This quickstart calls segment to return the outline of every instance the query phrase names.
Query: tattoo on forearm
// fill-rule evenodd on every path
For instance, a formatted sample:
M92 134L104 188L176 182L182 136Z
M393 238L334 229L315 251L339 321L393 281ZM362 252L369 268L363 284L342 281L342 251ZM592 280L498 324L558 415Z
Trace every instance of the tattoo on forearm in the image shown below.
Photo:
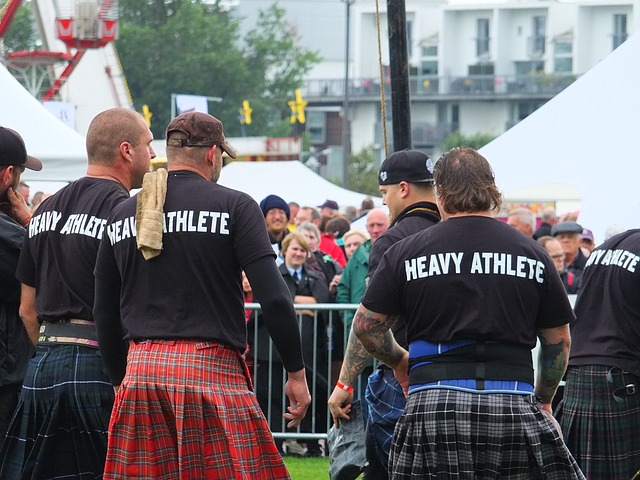
M396 317L372 312L362 307L357 312L354 318L353 328L355 333L366 350L379 360L388 365L394 365L402 358L403 352L402 348L396 342L390 329L394 322Z
M538 375L537 395L546 403L551 402L559 383L562 379L565 372L568 360L569 349L567 344L563 338L557 344L546 344L542 346L540 354L540 371Z
M373 358L371 354L367 351L357 337L352 329L349 336L347 347L344 357L339 379L343 384L354 385L358 377Z

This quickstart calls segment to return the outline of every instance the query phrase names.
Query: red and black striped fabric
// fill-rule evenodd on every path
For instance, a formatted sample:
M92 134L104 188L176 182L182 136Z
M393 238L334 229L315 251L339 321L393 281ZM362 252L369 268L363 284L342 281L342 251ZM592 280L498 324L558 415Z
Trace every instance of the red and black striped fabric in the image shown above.
M239 353L212 342L156 340L130 344L126 377L116 398L109 429L109 440L104 479L146 478L179 479L286 479L290 478L253 392L246 366Z

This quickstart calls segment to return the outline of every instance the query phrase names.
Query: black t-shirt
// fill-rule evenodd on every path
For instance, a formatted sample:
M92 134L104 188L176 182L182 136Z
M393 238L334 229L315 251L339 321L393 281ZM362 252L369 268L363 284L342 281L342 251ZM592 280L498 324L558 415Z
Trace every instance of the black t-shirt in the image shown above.
M372 244L369 259L368 277L371 278L374 274L383 257L384 253L393 245L399 241L419 232L438 223L440 219L436 205L428 202L420 202L419 204L415 204L408 207L400 214L392 226L387 230ZM406 326L404 321L399 320L395 322L392 330L397 342L402 346L406 348L407 344L406 339Z
M136 247L135 228L136 196L115 208L108 221L100 248L95 272L98 279L122 282L120 308L123 325L132 339L168 339L184 338L219 341L243 351L246 346L246 330L243 294L241 282L241 268L264 256L276 257L269 241L262 213L256 202L246 194L223 187L189 171L173 171L169 173L164 211L163 249L158 257L146 261Z
M640 230L636 229L616 235L594 250L588 258L582 277L580 290L575 307L576 319L571 325L572 344L569 365L583 365L596 364L618 367L640 376Z
M446 342L463 339L472 339L510 343L532 348L536 345L536 329L555 327L569 323L574 317L567 296L551 259L542 247L513 228L492 218L477 216L451 218L397 243L386 252L361 301L367 309L379 313L402 316L407 325L407 341L424 340L431 342Z
M112 180L84 177L67 186L42 202L27 228L27 238L22 248L16 276L23 283L36 288L36 308L39 320L56 321L63 318L93 319L92 312L94 296L94 278L93 273L97 252L107 218L113 207L129 197L127 189L121 184Z

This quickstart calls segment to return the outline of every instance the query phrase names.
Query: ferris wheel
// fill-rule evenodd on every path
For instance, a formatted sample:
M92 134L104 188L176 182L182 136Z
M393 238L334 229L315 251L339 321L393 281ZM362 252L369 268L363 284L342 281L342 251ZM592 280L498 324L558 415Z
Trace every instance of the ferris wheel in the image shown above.
M15 76L19 76L23 84L31 93L42 101L56 99L60 91L85 55L89 51L107 47L116 40L118 33L118 0L31 0L32 8L43 42L43 50L13 52L7 53L1 61L12 70ZM7 0L5 4L0 0L0 39L6 34L23 0ZM125 81L126 100L118 103L131 104L130 97ZM105 65L105 71L108 76L111 72L110 65ZM58 47L61 51L56 51L47 47L51 46Z

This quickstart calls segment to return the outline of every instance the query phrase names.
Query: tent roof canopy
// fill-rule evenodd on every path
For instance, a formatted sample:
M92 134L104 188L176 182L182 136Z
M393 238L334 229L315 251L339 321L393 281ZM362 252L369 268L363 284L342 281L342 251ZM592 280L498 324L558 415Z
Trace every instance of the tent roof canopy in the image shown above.
M631 141L640 133L640 91L637 80L640 76L640 33L636 33L571 85L532 114L480 150L493 167L499 188L507 194L520 189L552 184L561 184L573 187L578 191L581 202L578 222L584 227L593 230L597 243L603 242L606 229L613 224L620 224L628 228L640 227L640 198L637 192L639 165L635 146Z
M288 202L294 201L303 206L317 207L327 199L335 200L342 210L347 206L354 206L359 207L366 195L348 190L338 186L326 180L298 161L266 161L262 162L233 162L227 165L223 169L218 183L227 187L246 192L258 202L271 193L279 196ZM381 197L371 197L377 206L381 205Z
M52 114L17 81L9 72L4 65L0 64L0 125L14 129L23 137L29 154L40 159L43 164L43 169L39 172L25 171L23 178L43 181L71 181L83 176L86 171L87 163L87 157L84 137L66 125L59 119Z

